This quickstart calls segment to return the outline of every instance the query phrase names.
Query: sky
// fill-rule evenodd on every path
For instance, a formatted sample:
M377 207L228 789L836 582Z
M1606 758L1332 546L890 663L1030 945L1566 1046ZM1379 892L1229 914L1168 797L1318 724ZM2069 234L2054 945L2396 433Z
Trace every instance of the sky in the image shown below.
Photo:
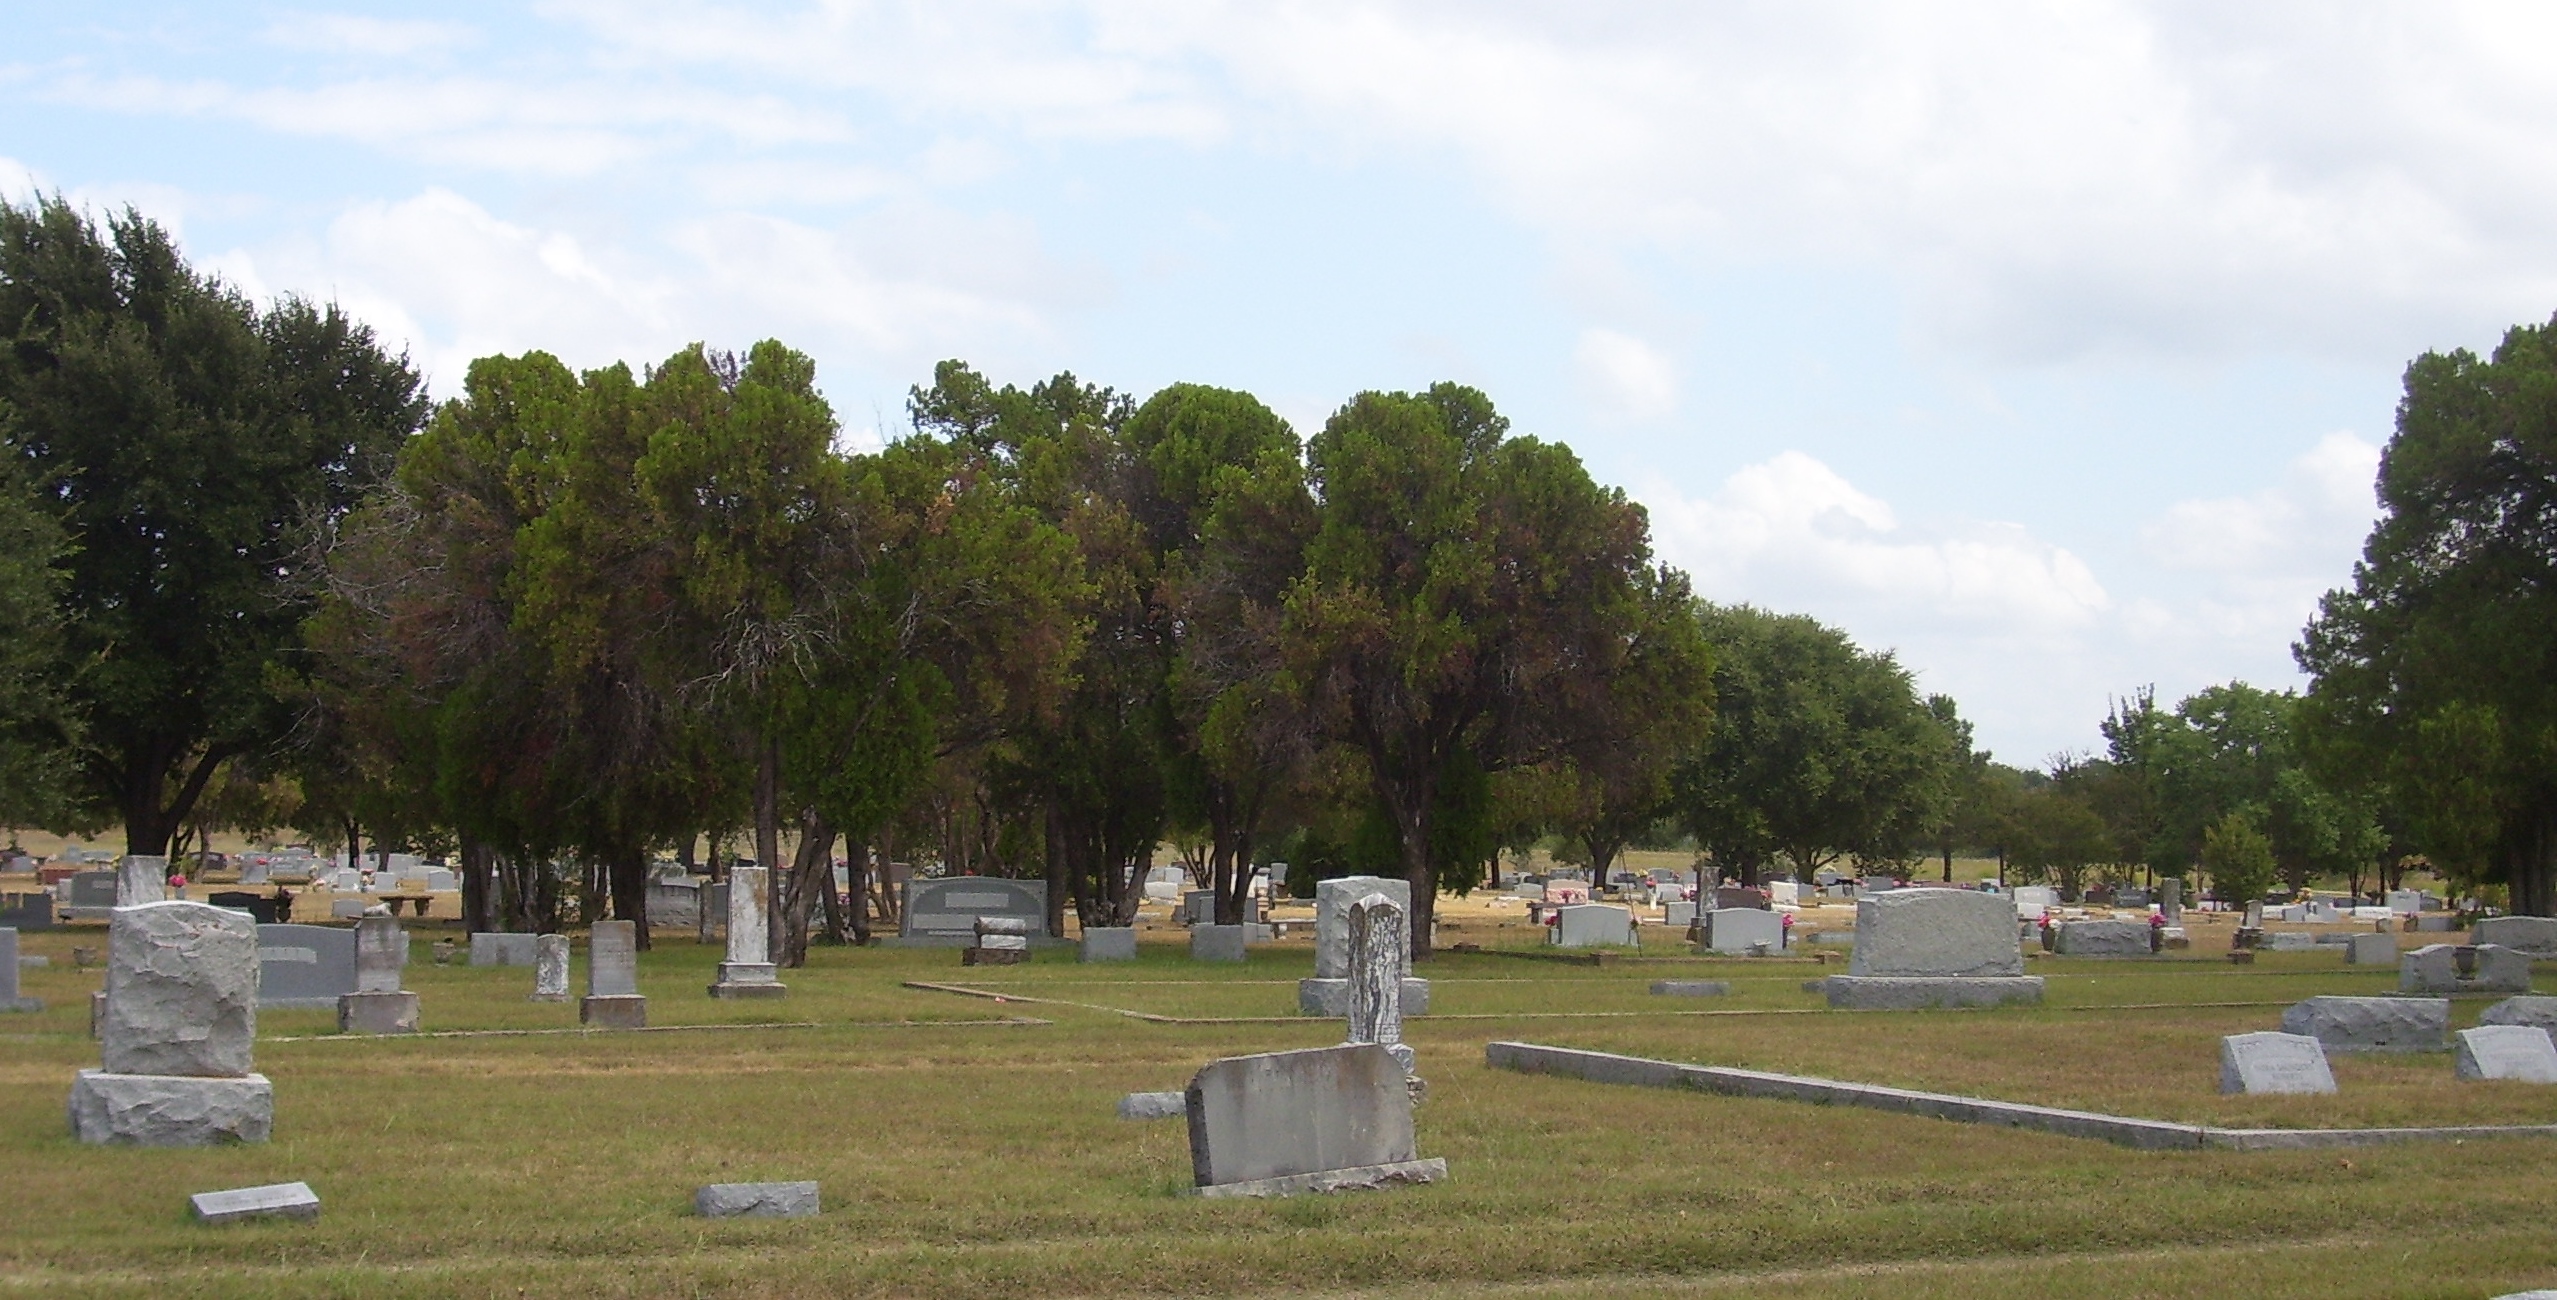
M777 338L814 356L850 447L906 433L905 394L946 357L1024 385L1062 370L1140 397L1174 381L1249 389L1309 435L1352 394L1456 380L1485 390L1521 433L1561 442L1650 509L1656 548L1711 598L1818 616L1957 699L1998 758L2028 766L2095 749L2109 702L2150 685L2167 701L2221 680L2297 686L2288 648L2324 590L2350 583L2405 365L2424 351L2490 350L2505 329L2557 311L2557 7L2523 5L1426 2L750 4L584 0L528 5L9 4L0 53L0 196L59 193L102 214L129 205L176 231L192 259L251 293L337 300L415 358L438 396L453 395L472 357L544 349L581 368Z

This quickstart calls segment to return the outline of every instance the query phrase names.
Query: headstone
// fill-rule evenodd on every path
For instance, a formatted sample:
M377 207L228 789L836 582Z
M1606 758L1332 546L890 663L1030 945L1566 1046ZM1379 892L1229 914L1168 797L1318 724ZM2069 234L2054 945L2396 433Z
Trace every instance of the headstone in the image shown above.
M1019 964L1029 960L1031 924L1026 918L987 916L976 918L974 941L963 953L963 965L1000 965Z
M320 1201L306 1182L286 1183L195 1194L190 1199L191 1212L197 1221L208 1224L226 1223L258 1218L280 1218L301 1221L315 1221L320 1215Z
M708 944L721 938L727 910L728 885L724 881L703 885L698 913L697 943Z
M1797 882L1788 880L1772 882L1767 886L1772 904L1799 904L1803 887Z
M1186 1095L1181 1092L1135 1092L1123 1095L1117 1106L1117 1116L1124 1120L1143 1121L1186 1116Z
M726 959L719 964L717 980L707 989L711 997L726 999L785 997L787 987L778 981L776 964L771 960L768 901L770 883L766 867L741 864L731 867L727 892Z
M268 1080L251 1072L259 966L257 926L246 914L192 902L166 901L115 908L110 924L105 1000L99 1026L103 1069L80 1071L69 1106L72 1131L83 1143L197 1147L227 1141L265 1141L271 1131L274 1098Z
M2182 904L2182 879L2175 877L2167 877L2160 881L2160 907L2161 913L2170 927L2181 924Z
M1241 925L1225 926L1207 924L1193 926L1190 931L1190 950L1193 961L1216 962L1244 962L1247 955L1248 927Z
M1196 1189L1203 1196L1266 1196L1434 1181L1445 1174L1445 1161L1417 1159L1410 1090L1402 1064L1382 1045L1349 1044L1335 1047L1227 1058L1211 1062L1190 1082L1185 1102Z
M1769 905L1769 899L1756 888L1737 886L1717 886L1713 892L1711 910L1750 909L1766 909Z
M458 878L454 872L443 868L431 868L426 871L425 879L427 892L456 892L459 888Z
M2396 935L2384 933L2350 935L2346 948L2346 964L2361 965L2394 965L2399 960Z
M2404 890L2389 891L2387 898L2387 905L2392 912L2402 915L2413 915L2423 911L2423 897L2420 891Z
M2291 1033L2257 1032L2223 1037L2221 1044L2220 1091L2225 1094L2334 1094L2337 1089L2320 1040L2315 1037Z
M240 883L244 886L262 886L270 883L271 875L271 865L267 859L260 857L251 859L243 865Z
M2478 946L2494 945L2522 953L2533 958L2557 958L2557 918L2529 916L2504 916L2481 919L2473 925L2470 937L2471 943Z
M1559 908L1557 924L1553 928L1555 945L1568 948L1618 946L1632 946L1636 943L1633 914L1629 908L1605 904L1581 904Z
M2439 1051L2446 1046L2450 1003L2445 998L2317 996L2298 1003L2286 1010L2281 1022L2284 1032L2314 1036L2328 1051Z
M1412 1075L1414 1068L1413 1050L1402 1042L1401 986L1407 958L1409 927L1400 904L1380 892L1357 901L1350 906L1351 951L1347 1042L1385 1045Z
M20 996L20 960L18 952L18 931L14 928L0 926L0 1012L40 1012L44 1006L41 1000Z
M2029 920L2038 920L2048 911L2057 907L2059 903L2057 891L2047 886L2020 886L2013 891L2014 906L2019 917Z
M1857 899L1858 919L1848 973L1824 981L1832 1007L1874 1009L1996 1005L2007 1002L2040 1002L2044 990L2042 977L2025 976L2013 902L1995 894L1955 889L1894 890Z
M561 1003L569 999L570 942L567 936L559 934L536 935L534 970L534 988L528 1000L536 1002Z
M1684 929L1694 924L1697 917L1697 904L1686 901L1672 901L1664 905L1664 924L1672 928Z
M2557 997L2526 995L2506 999L2489 1007L2479 1015L2479 1023L2485 1025L2530 1025L2557 1031Z
M2151 952L2151 927L2141 922L2117 920L2064 921L2053 927L2055 936L2054 951L2059 955L2077 957L2122 957L2145 956Z
M697 1190L694 1202L695 1213L703 1217L810 1217L820 1213L819 1183L811 1181L721 1184L706 1185Z
M1360 899L1382 894L1402 909L1407 927L1410 923L1409 881L1397 878L1365 875L1341 877L1320 881L1316 887L1316 969L1314 978L1299 980L1299 1011L1304 1015L1337 1018L1349 1015L1350 995L1347 979L1350 959L1349 908ZM1428 981L1406 975L1402 984L1402 1014L1407 1017L1427 1014L1429 991Z
M368 906L360 899L349 898L347 899L331 899L330 904L331 919L359 920L367 914Z
M121 858L118 865L116 906L130 906L144 903L164 901L168 898L168 862L164 856L137 855Z
M1135 929L1131 927L1087 927L1081 932L1079 960L1083 962L1105 962L1134 961L1138 955Z
M1733 955L1760 955L1781 954L1785 944L1784 918L1773 911L1750 908L1717 908L1704 914L1704 932L1700 950Z
M2496 945L2470 947L2434 943L2400 957L2400 992L2419 995L2488 994L2525 994L2531 991L2531 958L2519 952Z
M1653 982L1648 991L1657 996L1702 997L1729 996L1732 987L1729 981L1715 980L1671 980Z
M2245 906L2241 923L2243 928L2260 930L2265 920L2265 910L2262 900L2250 900Z
M1046 917L1046 881L982 877L951 877L909 880L906 890L906 905L901 924L901 938L964 946L973 939L975 919L980 916L1007 916L1033 920L1043 931Z
M638 991L635 923L626 920L599 921L590 929L588 994L580 1003L580 1023L606 1028L645 1028L645 999Z
M83 871L72 874L64 883L64 903L75 919L92 919L117 905L119 874L113 871Z
M653 928L700 929L700 910L706 890L689 876L680 876L674 879L650 878L645 884L645 911Z
M407 954L407 939L395 917L365 917L355 929L357 987L337 1001L338 1027L342 1033L395 1034L416 1032L419 1021L418 995L400 988Z
M474 932L470 936L469 965L473 967L494 966L532 966L535 961L537 936L527 933Z
M2557 1046L2546 1029L2527 1025L2484 1025L2458 1032L2454 1037L2455 1077L2462 1080L2513 1080L2542 1084L2557 1083Z

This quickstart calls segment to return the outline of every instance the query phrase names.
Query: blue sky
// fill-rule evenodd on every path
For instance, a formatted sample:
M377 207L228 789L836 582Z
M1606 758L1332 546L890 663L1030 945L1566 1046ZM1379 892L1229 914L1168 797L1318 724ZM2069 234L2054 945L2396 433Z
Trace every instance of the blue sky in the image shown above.
M1138 394L1185 379L1251 389L1308 433L1350 393L1455 379L1484 387L1523 432L1563 441L1653 509L1656 544L1711 596L1812 613L1904 658L1928 689L1952 692L2010 762L2092 747L2109 698L2153 682L2169 698L2221 679L2291 685L2288 645L2322 589L2343 583L2374 510L2369 487L2406 361L2424 349L2489 348L2504 328L2556 310L2557 24L2534 6L1175 3L1073 5L569 3L499 6L13 5L0 55L0 192L138 207L178 231L193 256L255 293L335 297L408 347L444 393L473 356L542 347L582 366L778 337L810 353L854 443L898 431L905 391L944 356L1023 383L1061 369Z

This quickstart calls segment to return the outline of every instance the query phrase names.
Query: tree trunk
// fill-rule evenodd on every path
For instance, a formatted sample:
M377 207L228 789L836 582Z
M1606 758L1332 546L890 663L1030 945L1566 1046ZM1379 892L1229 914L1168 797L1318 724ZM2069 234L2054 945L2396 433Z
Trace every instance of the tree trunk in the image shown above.
M351 818L347 818L344 823L347 837L348 855L347 865L350 869L361 870L363 865L362 841L360 824Z
M461 879L466 932L494 931L499 929L495 872L495 855L493 847L483 842L469 841L463 845L461 855Z
M2538 806L2524 812L2507 832L2502 852L2512 911L2516 915L2557 916L2557 803Z
M1063 919L1069 893L1073 895L1078 922L1091 915L1086 908L1080 881L1073 879L1067 864L1057 850L1058 838L1055 829L1056 815L1052 810L1047 818L1049 830L1045 838L1047 851L1043 856L1043 875L1047 885L1045 924L1050 937L1064 938Z
M785 946L777 950L779 963L790 968L805 967L809 924L820 893L832 894L832 846L836 833L823 818L814 818L804 826L791 870L786 896Z
M871 887L870 848L866 843L848 840L846 847L848 871L848 921L852 944L866 947L871 941L871 914L870 897Z
M755 738L757 762L754 795L754 809L757 863L766 868L767 895L766 906L769 952L783 952L785 928L780 887L783 875L780 869L779 829L779 761L777 737L765 732Z
M634 922L636 949L645 951L651 948L650 925L646 907L648 863L646 849L629 847L615 850L605 864L614 917Z

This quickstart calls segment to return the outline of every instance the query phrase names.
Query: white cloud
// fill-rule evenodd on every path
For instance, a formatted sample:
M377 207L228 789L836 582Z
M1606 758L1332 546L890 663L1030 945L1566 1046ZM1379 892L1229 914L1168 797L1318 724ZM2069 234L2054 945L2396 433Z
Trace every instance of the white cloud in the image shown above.
M1635 421L1651 421L1672 413L1677 407L1678 382L1674 364L1658 349L1634 336L1603 328L1585 329L1574 352L1574 362L1584 393L1605 412Z
M301 14L278 20L266 32L267 41L286 48L335 53L404 58L447 52L479 43L480 33L467 26L455 23L389 19L337 14Z

